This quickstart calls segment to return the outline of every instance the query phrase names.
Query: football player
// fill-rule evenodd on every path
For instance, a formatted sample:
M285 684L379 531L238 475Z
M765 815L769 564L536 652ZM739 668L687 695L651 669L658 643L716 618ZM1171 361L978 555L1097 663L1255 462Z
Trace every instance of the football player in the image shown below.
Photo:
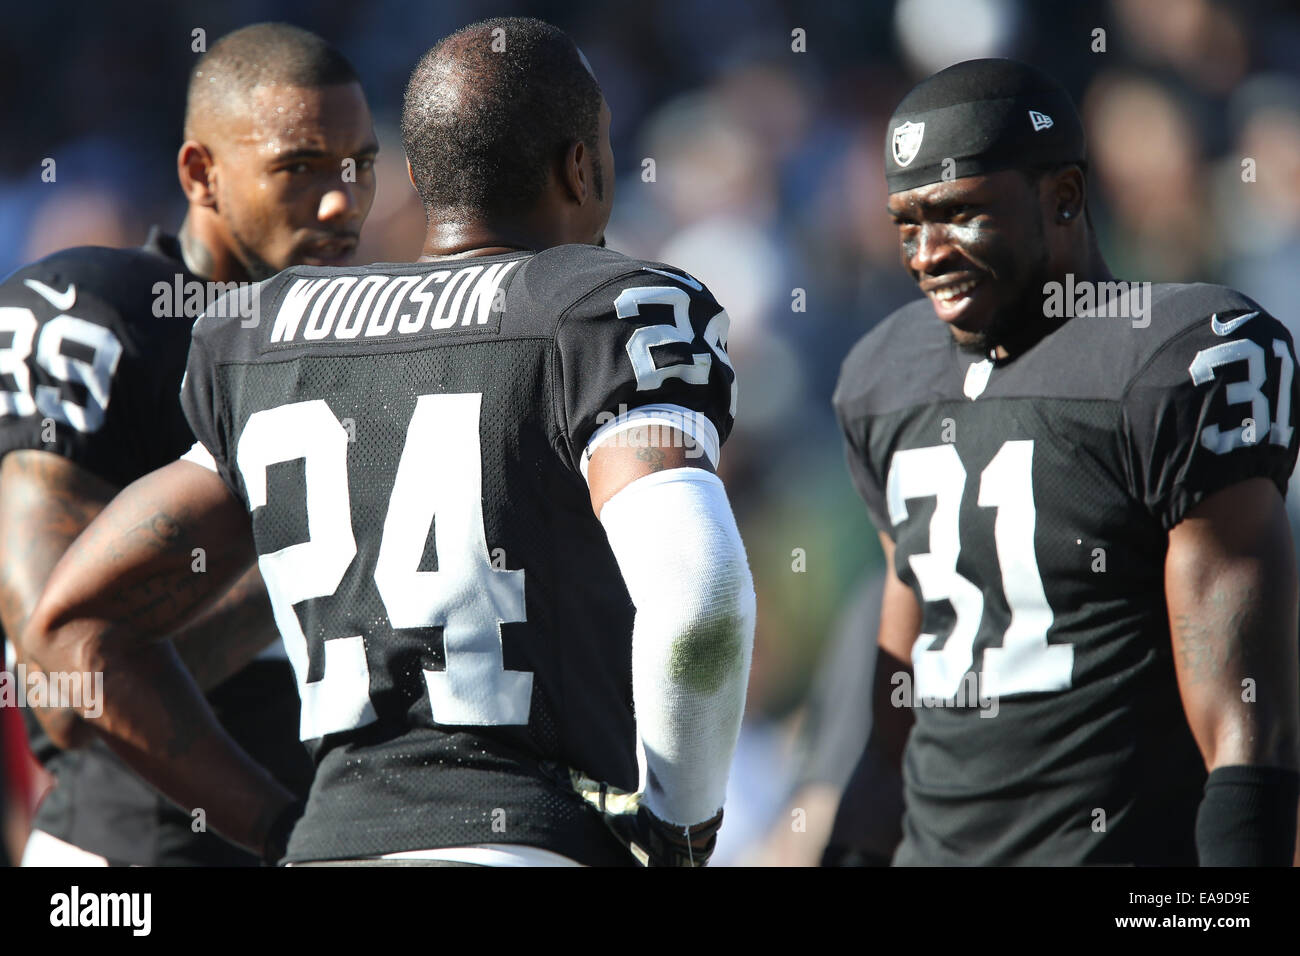
M923 81L897 106L886 145L888 209L898 227L903 263L926 297L895 312L857 344L844 363L834 402L846 439L850 472L879 531L889 568L878 644L894 661L878 667L873 753L903 764L906 808L894 864L1288 864L1295 844L1297 804L1297 579L1282 495L1297 454L1295 357L1290 334L1255 302L1233 290L1208 284L1156 285L1115 281L1103 260L1086 209L1086 152L1081 122L1065 89L1038 70L1008 59L961 62Z
M736 413L735 377L726 349L729 318L702 284L685 272L601 249L614 194L609 110L585 59L565 33L534 19L507 18L470 25L435 44L412 72L401 121L412 181L426 206L428 230L420 261L352 269L292 268L261 285L262 322L254 329L210 314L197 321L182 401L199 441L186 456L133 484L98 517L57 568L28 631L29 651L49 667L103 655L108 684L99 732L181 805L206 807L209 823L270 859L286 851L289 863L540 865L601 864L702 865L713 848L743 707L756 613L751 574L716 463ZM300 686L303 735L317 768L302 820L291 795L222 732L168 643L152 640L183 624L256 554ZM195 575L181 556L206 547L207 574Z
M377 148L368 107L356 74L341 55L315 34L284 24L256 24L231 33L214 44L192 69L178 173L190 208L177 238L154 229L142 249L81 248L60 252L15 273L0 286L0 328L7 332L0 399L0 617L8 634L20 635L56 560L122 487L179 455L195 441L178 400L194 320L215 288L205 284L259 281L293 263L337 264L351 252L375 192L372 161ZM54 776L57 785L40 807L24 858L25 864L257 864L258 858L206 832L206 822L166 802L97 741L82 750L58 749L87 739L71 710L41 711L43 721L63 725L50 735L29 718L32 749ZM297 738L298 709L290 666L281 648L268 646L277 636L265 589L251 560L213 592L221 601L175 637L174 645L227 731L266 764L288 790L305 793L312 768ZM146 586L159 608L177 598L159 587ZM205 553L193 549L195 580L204 579ZM71 669L90 675L100 663L88 660ZM257 315L250 310L234 320L252 324Z

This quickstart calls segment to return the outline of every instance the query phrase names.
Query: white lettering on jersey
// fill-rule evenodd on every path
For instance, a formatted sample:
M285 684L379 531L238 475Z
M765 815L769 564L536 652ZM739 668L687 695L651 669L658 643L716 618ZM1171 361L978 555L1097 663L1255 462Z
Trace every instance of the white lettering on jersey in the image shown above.
M294 338L303 315L315 294L328 282L325 278L312 280L300 279L292 285L277 311L271 337L271 343L290 341Z
M297 279L290 285L276 313L270 340L272 344L311 340L348 340L363 334L367 337L408 334L488 324L504 279L522 259L414 275L392 276L377 274L361 276L343 274L331 278Z

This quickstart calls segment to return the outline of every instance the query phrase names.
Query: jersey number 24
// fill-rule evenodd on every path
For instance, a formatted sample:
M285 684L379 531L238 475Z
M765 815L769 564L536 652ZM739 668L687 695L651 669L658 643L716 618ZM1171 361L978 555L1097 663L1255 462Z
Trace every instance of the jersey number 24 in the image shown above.
M482 514L479 430L481 394L422 394L416 403L393 485L373 576L392 628L443 627L445 670L423 670L434 722L447 725L525 725L529 720L533 673L504 669L500 624L525 621L524 572L491 566ZM249 418L238 440L236 460L247 490L250 511L267 504L267 467L304 458L309 539L259 557L259 564L288 656L297 676L301 698L301 739L308 740L362 726L377 718L369 694L370 676L363 635L341 636L324 640L324 677L309 683L308 644L293 605L335 593L356 556L347 473L348 433L324 400L311 400L257 412ZM418 566L436 514L438 571L419 571Z

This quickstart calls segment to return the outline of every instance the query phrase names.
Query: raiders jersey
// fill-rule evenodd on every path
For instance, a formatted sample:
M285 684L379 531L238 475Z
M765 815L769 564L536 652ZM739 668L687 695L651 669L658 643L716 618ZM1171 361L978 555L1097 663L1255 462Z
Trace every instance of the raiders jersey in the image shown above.
M288 861L337 859L487 842L546 848L587 864L620 864L630 859L597 817L555 780L571 768L628 791L638 786L631 690L632 604L583 480L587 445L595 430L647 405L671 408L708 448L726 440L735 410L734 375L725 348L729 318L699 282L662 264L635 261L603 248L573 245L532 253L353 269L291 268L260 287L258 327L205 316L197 322L182 399L192 426L222 478L251 512L256 549L303 697L301 737L310 743L318 767L305 815L293 832ZM647 533L661 533L661 519L647 515Z
M185 270L177 241L154 228L142 249L78 248L57 253L12 274L0 286L0 455L27 448L59 454L119 488L173 460L194 442L177 397L188 353L193 315L185 317L186 285L197 281ZM34 753L58 781L37 811L35 827L115 863L154 865L254 865L256 858L207 832L193 833L193 819L138 778L98 740L83 750L59 751L28 709L23 711ZM225 728L261 757L286 785L305 793L311 766L296 739L297 707L281 695L293 682L285 661L257 661L208 695Z
M846 438L849 470L875 524L895 541L895 570L923 606L923 626L912 655L913 678L893 681L896 705L913 705L915 721L905 752L906 817L897 864L1191 864L1196 862L1193 826L1206 772L1183 713L1175 677L1163 580L1168 533L1203 497L1254 476L1269 479L1283 494L1298 451L1291 417L1297 399L1292 338L1280 323L1233 290L1210 285L1155 285L1146 320L1081 316L1070 319L1016 358L991 363L960 351L926 299L900 309L858 343L844 364L834 403Z

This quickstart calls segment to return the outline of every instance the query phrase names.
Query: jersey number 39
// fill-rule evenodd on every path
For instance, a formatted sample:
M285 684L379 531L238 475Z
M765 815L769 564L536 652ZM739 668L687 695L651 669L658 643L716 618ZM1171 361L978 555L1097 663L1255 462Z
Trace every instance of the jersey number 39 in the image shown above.
M0 348L0 379L11 376L15 389L0 388L0 416L26 417L37 413L84 433L93 433L102 426L109 400L112 377L122 354L122 345L110 329L74 316L61 314L44 323L37 337L38 322L30 308L2 307L0 311L0 339L9 337L9 345ZM58 383L77 383L86 389L86 405L81 405L62 396L59 386L40 384L32 389L32 371L29 364L35 342L36 364ZM65 342L91 353L89 360L64 353Z

